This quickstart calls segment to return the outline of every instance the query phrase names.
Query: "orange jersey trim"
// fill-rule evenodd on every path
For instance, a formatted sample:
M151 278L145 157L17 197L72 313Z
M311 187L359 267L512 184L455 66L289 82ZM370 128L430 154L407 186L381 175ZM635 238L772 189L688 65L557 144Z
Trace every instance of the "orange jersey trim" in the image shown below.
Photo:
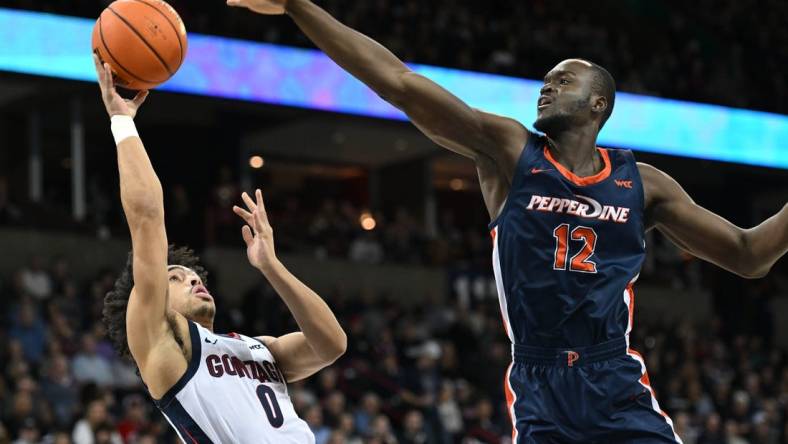
M504 388L507 408L507 412L511 422L512 426L512 442L515 443L516 441L516 434L517 430L516 425L516 419L513 414L513 407L515 399L514 393L510 388L510 383L511 371L513 367L513 363L512 362L505 373Z
M547 146L545 146L543 150L545 158L567 179L579 186L586 186L598 183L609 177L612 169L608 151L603 148L597 148L603 160L604 166L600 172L591 176L581 177L568 170L553 158Z

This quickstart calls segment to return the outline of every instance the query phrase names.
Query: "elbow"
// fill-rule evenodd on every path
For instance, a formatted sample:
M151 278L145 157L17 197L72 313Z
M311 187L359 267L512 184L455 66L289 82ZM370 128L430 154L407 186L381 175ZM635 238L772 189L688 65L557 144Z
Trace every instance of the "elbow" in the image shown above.
M323 359L328 363L333 363L337 360L344 355L347 349L347 337L344 331L340 330L340 332L337 336L331 343L323 352Z
M127 219L131 223L135 221L164 220L163 193L161 187L153 192L149 192L135 193L131 195L121 195L123 209Z
M762 266L758 264L751 264L740 267L736 274L743 278L748 279L757 279L764 278L769 273L771 266Z
M392 76L376 85L371 85L373 89L378 95L383 100L400 110L404 110L408 102L407 98L408 94L408 75L417 75L411 71L397 72Z
M124 212L129 223L132 224L139 222L152 221L164 221L164 215L163 202L160 200L143 198L143 199L128 201L124 201L123 204Z
M771 264L764 263L764 258L760 255L753 251L749 237L750 230L743 230L740 237L741 247L741 252L739 256L738 266L736 269L736 274L746 279L759 279L765 277L769 272L771 268Z

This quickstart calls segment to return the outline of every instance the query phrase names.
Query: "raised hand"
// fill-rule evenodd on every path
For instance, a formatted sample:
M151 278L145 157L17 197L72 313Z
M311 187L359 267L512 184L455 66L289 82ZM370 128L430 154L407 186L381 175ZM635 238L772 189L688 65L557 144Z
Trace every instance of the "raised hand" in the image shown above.
M257 189L255 193L256 201L254 201L246 192L242 193L242 198L247 207L248 211L238 206L233 206L233 211L247 223L242 228L242 236L247 246L247 256L251 265L263 272L269 267L277 261L274 247L273 232L268 219L263 200L261 190Z
M139 108L143 103L148 95L148 91L144 90L138 92L134 98L130 100L122 98L117 92L114 84L112 72L110 67L107 63L102 64L97 55L93 54L93 59L98 78L98 82L101 90L103 102L110 117L117 115L125 115L134 118Z
M226 0L227 5L234 7L243 7L255 12L268 15L277 15L284 14L286 5L289 0Z

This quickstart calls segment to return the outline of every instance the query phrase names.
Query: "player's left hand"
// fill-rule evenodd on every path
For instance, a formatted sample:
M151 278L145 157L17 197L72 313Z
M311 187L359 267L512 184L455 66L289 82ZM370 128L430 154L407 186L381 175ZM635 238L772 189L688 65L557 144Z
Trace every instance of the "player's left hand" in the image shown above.
M247 247L247 256L250 264L262 272L277 261L274 245L273 235L273 231L268 219L262 196L261 190L257 189L255 193L256 202L245 192L242 194L242 198L247 207L248 211L238 206L233 206L233 211L247 223L242 228L242 235Z
M98 78L98 82L101 90L102 98L106 109L110 117L117 115L126 115L134 118L139 108L148 96L148 91L144 90L138 92L134 98L130 100L122 98L118 93L115 87L112 72L110 66L106 63L102 63L97 55L93 54L93 59Z

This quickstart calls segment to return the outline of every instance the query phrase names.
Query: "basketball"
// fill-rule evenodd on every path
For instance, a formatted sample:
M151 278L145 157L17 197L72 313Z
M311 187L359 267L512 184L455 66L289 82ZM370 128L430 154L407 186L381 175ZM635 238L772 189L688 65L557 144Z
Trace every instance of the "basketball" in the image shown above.
M185 25L175 10L166 2L159 0L117 0L109 5L102 13L94 26L92 36L92 49L98 55L101 61L109 64L115 76L115 81L118 86L132 90L142 90L151 89L167 81L180 67L185 57L187 49L187 41Z

